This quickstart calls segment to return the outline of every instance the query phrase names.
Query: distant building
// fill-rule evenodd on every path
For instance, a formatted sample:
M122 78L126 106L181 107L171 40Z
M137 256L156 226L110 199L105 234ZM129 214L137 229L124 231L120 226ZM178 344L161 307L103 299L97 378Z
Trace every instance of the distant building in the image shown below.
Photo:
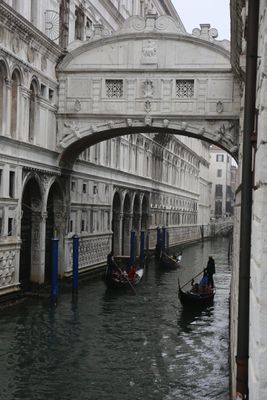
M232 175L234 175L234 170L232 170L232 157L225 151L214 145L210 146L210 170L211 192L211 210L211 218L218 218L227 217L232 215L233 209L233 189Z

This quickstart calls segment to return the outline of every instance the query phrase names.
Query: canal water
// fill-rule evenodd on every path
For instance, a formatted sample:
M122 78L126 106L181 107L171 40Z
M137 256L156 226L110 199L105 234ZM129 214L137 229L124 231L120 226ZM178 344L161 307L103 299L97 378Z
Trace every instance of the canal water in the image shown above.
M184 400L214 400L229 400L229 362L228 358L229 344L228 326L229 322L229 295L231 267L228 263L228 239L224 238L190 246L184 249L181 269L163 273L151 261L143 283L136 288L137 295L130 289L125 293L108 292L101 279L80 283L78 302L72 303L70 291L61 293L57 307L52 307L47 299L28 299L20 304L0 310L0 380L1 384L0 399L7 400ZM183 284L205 267L209 254L214 257L216 264L215 282L217 291L213 306L203 311L186 313L179 302L177 295L177 278Z

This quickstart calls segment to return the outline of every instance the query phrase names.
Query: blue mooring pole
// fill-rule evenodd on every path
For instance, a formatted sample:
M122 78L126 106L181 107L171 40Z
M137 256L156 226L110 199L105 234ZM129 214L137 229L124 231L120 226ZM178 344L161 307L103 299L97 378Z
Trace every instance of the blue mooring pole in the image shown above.
M52 263L51 270L51 296L52 302L56 304L57 303L58 293L58 243L59 239L55 237L51 239L51 259Z
M169 233L167 229L166 230L166 251L168 255L169 253Z
M78 292L78 278L79 260L79 237L78 235L74 235L72 239L73 239L73 267L72 286L72 290L73 294L77 294Z
M166 227L162 227L162 251L166 252L165 251L166 243Z
M142 229L140 239L140 263L142 267L144 265L145 257L145 233Z
M157 228L157 244L159 244L160 246L161 240L161 230L159 226Z
M130 247L130 263L133 264L135 263L135 231L132 230L131 232Z

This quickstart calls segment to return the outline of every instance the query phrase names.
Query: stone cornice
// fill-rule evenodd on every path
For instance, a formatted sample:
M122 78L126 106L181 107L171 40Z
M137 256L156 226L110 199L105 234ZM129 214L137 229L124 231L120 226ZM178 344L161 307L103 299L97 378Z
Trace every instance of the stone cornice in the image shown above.
M17 63L27 70L31 71L32 72L34 71L38 76L42 76L45 82L49 82L51 85L52 81L54 85L53 87L56 88L58 84L58 81L54 78L49 76L42 71L35 67L31 65L31 64L20 58L10 51L6 49L1 47L1 44L0 47L0 56L2 55L5 57L9 56L10 57L14 60L15 59Z
M54 61L59 60L57 59L63 55L63 49L62 49L39 30L32 25L29 21L18 13L11 7L7 4L0 0L0 21L9 29L18 31L29 44L33 39L39 44L43 46L48 54L53 57Z
M167 40L182 41L191 43L196 44L199 46L207 47L213 51L225 56L228 59L230 59L230 53L224 48L216 43L213 43L193 36L176 33L148 32L150 33L142 32L137 32L133 33L129 33L115 34L111 36L87 42L83 45L79 47L68 53L64 59L59 63L58 68L59 71L64 70L70 62L78 56L92 49L106 45L131 40L142 40L146 39L163 40Z

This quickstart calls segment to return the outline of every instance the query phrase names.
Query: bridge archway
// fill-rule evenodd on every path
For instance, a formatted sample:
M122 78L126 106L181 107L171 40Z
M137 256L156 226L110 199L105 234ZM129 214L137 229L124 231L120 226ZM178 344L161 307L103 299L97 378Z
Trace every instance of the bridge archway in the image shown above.
M58 147L60 152L59 161L62 168L72 169L73 164L78 155L89 146L114 137L132 133L148 133L175 134L193 137L213 143L226 150L236 159L238 150L239 108L239 84L232 73L229 54L229 43L216 41L207 26L202 26L196 36L184 33L172 17L147 15L146 19L139 17L131 17L125 22L120 31L108 37L95 36L85 44L74 49L65 58L58 67L59 83L59 101L58 124L59 128Z

